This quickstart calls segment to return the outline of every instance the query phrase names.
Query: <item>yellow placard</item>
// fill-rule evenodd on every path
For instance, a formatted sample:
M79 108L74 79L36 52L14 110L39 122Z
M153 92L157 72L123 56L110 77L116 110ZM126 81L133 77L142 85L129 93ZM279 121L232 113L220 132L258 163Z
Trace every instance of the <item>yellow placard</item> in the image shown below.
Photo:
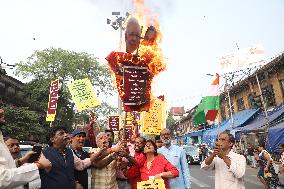
M93 87L89 79L87 78L85 79L77 80L68 82L68 84L67 85L74 101L78 111L81 111L87 109L91 107L94 107L101 104L96 94L93 89Z
M150 180L139 182L137 184L137 189L166 189L165 187L164 180L162 179L156 179L154 180Z
M144 134L160 135L161 130L164 128L166 115L166 111L165 102L157 98L154 103L149 112L143 112L142 115L142 124L143 128L142 130Z

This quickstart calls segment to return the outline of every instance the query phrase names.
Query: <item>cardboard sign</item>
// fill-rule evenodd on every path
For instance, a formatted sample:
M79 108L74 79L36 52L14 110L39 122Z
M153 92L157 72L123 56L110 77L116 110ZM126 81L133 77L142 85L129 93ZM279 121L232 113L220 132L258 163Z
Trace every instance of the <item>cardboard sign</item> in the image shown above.
M145 181L139 182L137 184L137 189L166 189L165 187L164 180L162 179L158 179L152 180L153 179Z
M58 98L59 84L59 80L57 79L58 80L51 81L50 92L49 97L48 108L47 112L46 121L51 121L51 122L55 120L57 105Z
M68 82L67 86L68 86L69 89L78 111L81 111L95 106L100 105L100 102L96 95L96 94L93 89L93 87L89 79L87 78L85 79L77 80Z
M143 131L144 134L150 134L159 135L162 129L164 128L166 116L166 111L165 102L160 99L155 99L154 105L150 108L149 112L144 112L142 113L143 117L142 121Z
M124 69L124 92L124 96L123 103L128 106L133 106L142 105L146 103L146 86L149 75L147 68L148 67L129 66L125 66Z
M109 129L113 131L119 131L120 125L120 115L109 115L108 120Z

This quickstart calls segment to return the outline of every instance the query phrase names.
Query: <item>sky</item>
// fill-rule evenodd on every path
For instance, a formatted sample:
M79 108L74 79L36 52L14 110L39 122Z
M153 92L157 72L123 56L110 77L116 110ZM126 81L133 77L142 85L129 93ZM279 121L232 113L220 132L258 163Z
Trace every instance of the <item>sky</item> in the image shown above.
M213 78L205 74L214 74L220 71L218 61L220 57L239 48L244 48L259 44L263 44L267 61L284 51L284 27L282 23L284 18L284 0L278 0L201 0L145 0L145 5L159 18L163 39L161 46L166 58L167 70L156 77L154 87L154 95L165 95L167 100L168 108L175 106L183 106L187 109L194 107L206 93ZM133 13L133 0L8 0L0 0L0 55L5 63L14 64L27 58L36 50L42 50L51 47L90 53L98 57L101 64L106 64L105 57L112 51L118 49L119 39L119 32L106 23L107 18L113 19L112 11L120 11L123 15L127 12ZM114 106L117 106L117 98L115 93L113 97L108 97L108 102ZM9 75L14 76L13 70L7 70Z

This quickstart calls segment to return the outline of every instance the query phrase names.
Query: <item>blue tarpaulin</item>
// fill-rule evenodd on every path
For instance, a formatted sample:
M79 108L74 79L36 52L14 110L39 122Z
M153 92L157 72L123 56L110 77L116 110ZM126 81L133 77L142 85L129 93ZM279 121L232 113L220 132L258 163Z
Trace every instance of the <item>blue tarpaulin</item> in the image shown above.
M280 144L284 144L284 122L282 122L277 125L268 129L268 140L267 147L268 151L277 152L279 152L278 145Z
M258 129L266 124L267 122L264 112L258 112L253 119L253 120L243 127L240 127L236 129L244 133L254 130ZM282 104L276 107L270 112L268 112L268 118L269 122L273 122L274 121L283 115L284 115L284 104Z
M228 119L218 125L215 126L207 130L203 131L203 135L202 140L204 144L205 142L208 146L213 147L216 141L216 140L218 133L220 133L226 130L233 130L233 128L237 128L242 126L248 122L259 110L260 109L247 109L249 110L245 110L237 112L233 115L234 122L234 126L233 127L231 119Z

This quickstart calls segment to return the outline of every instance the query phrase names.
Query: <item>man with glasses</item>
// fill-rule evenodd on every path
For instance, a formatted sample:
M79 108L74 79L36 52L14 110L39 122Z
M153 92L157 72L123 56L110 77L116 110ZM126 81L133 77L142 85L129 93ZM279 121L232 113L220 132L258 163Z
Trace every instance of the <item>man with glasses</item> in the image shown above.
M186 189L191 188L191 186L190 175L188 166L186 156L184 149L178 146L174 145L171 144L171 134L170 130L165 128L161 132L160 136L163 143L162 147L158 149L158 153L159 153L165 156L167 160L177 168L179 172L179 176L175 178L168 179L169 184L171 189L176 189L174 188L182 189Z

